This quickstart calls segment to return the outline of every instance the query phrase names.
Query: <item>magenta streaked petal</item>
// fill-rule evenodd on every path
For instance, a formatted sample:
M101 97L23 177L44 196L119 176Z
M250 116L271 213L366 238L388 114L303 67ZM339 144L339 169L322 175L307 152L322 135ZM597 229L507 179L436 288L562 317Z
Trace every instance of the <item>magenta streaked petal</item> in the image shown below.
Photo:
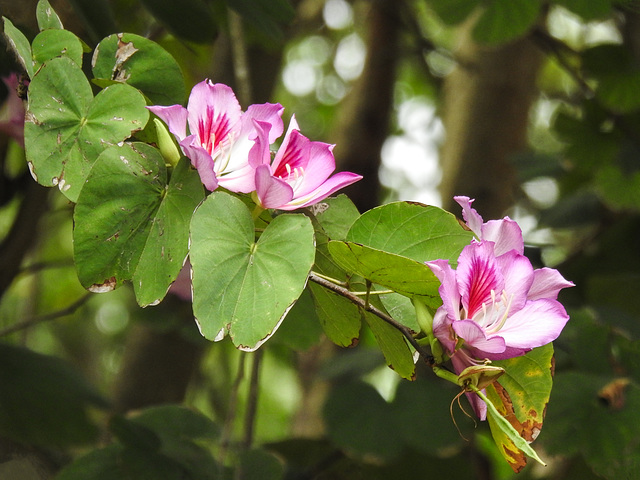
M272 127L269 130L268 143L271 144L282 135L284 128L283 122L281 117L284 111L284 107L279 104L264 103L266 104L256 104L249 106L247 110L242 116L241 136L246 136L252 140L255 138L255 121L267 123Z
M527 302L522 309L512 314L500 330L499 335L503 337L509 347L529 349L548 344L557 338L569 319L565 309L558 301L549 299L540 299Z
M285 139L287 144L283 143L277 152L272 165L273 175L284 179L288 178L289 174L297 169L299 172L305 172L310 159L311 148L310 150L311 142L307 137L303 135L297 130L293 130Z
M183 107L179 105L174 105L172 106L148 106L147 109L149 110L161 119L167 126L169 130L176 138L178 142L182 141L186 136L186 131L188 111Z
M515 250L521 254L524 252L524 243L522 233L518 223L506 217L501 220L491 220L484 224L481 229L481 239L491 241L495 243L495 255L499 256L511 250Z
M293 189L285 182L272 176L269 165L260 165L255 170L255 183L257 196L263 208L281 208L289 202L293 197Z
M292 115L289 126L281 144L273 160L272 165L272 169L274 172L278 171L281 167L280 166L283 161L283 158L287 152L289 148L289 143L291 142L292 132L299 132L299 127L294 115Z
M218 181L214 169L215 165L213 160L209 154L204 148L197 144L197 139L193 134L182 141L180 145L184 153L191 161L192 165L196 168L205 187L210 191L214 191L218 186Z
M546 267L534 271L534 280L529 292L529 299L534 300L542 298L546 298L557 299L560 289L576 286L573 282L565 280L558 270Z
M443 301L443 307L449 317L456 320L460 320L460 295L456 278L456 271L452 269L447 260L440 259L432 261L426 262L426 264L440 281L439 293Z
M523 307L528 298L527 296L534 279L534 271L528 258L519 254L512 250L496 259L504 279L504 290L509 299L510 305L510 311L516 311ZM497 292L498 296L501 293Z
M335 169L335 160L332 151L335 146L326 143L313 141L308 144L308 151L309 155L307 164L304 168L304 180L300 187L296 189L296 197L303 197L321 187Z
M189 128L191 134L196 134L202 143L209 143L215 136L215 141L219 142L233 131L239 127L238 122L241 116L241 108L231 88L223 84L213 84L208 79L194 86L190 95L187 107Z
M503 337L498 335L487 337L483 329L477 323L472 320L460 320L452 323L452 327L457 336L465 340L465 348L472 348L481 353L480 358L484 357L484 352L489 353L503 353L506 347L506 343Z
M482 234L481 230L483 222L482 218L475 209L472 208L472 204L475 200L465 196L455 196L454 199L462 208L462 212L463 218L467 225L476 236L480 239Z
M504 283L502 274L499 270L495 256L493 252L494 244L490 242L474 242L464 248L458 260L457 279L462 304L466 311L469 318L473 318L485 302L491 302L492 291L500 293L503 289Z
M319 187L314 191L303 197L296 198L287 205L278 207L283 210L292 210L312 205L324 199L336 191L345 187L362 179L362 176L349 172L339 172L328 179Z

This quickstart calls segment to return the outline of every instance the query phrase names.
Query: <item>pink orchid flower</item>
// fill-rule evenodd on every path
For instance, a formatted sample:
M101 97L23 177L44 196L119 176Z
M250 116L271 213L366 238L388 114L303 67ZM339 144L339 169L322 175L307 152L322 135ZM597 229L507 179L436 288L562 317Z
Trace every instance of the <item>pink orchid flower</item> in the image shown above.
M360 180L362 176L348 172L342 172L330 176L335 169L335 159L332 152L334 146L323 142L311 141L300 132L294 115L291 120L289 128L272 162L268 139L271 135L269 123L255 122L260 131L251 154L250 163L255 169L255 183L258 202L265 208L285 210L293 210L314 204L327 197L336 191Z
M203 183L208 190L212 191L221 186L233 192L248 193L255 190L254 172L248 161L249 153L257 136L256 121L269 125L269 142L271 143L282 134L284 128L281 116L284 109L281 105L268 103L251 105L244 114L231 87L206 80L195 85L190 94L187 109L179 105L146 107L167 124L169 130L176 138L183 152L190 160L199 173Z
M529 260L522 253L524 244L520 230L516 223L507 217L502 220L483 223L481 218L471 206L471 201L466 197L457 197L457 201L462 205L465 219L472 230L481 237L464 248L458 260L457 270L452 269L446 260L437 260L426 263L442 283L439 290L443 303L434 316L433 327L434 334L450 357L455 371L459 374L468 366L481 364L487 360L500 360L520 356L534 348L550 343L558 337L569 318L563 306L557 300L560 290L572 286L556 269L546 268L534 270ZM474 394L467 396L480 420L486 419L486 405Z
M12 72L9 76L1 78L7 87L8 93L6 100L0 107L0 131L13 138L24 148L24 128L25 110L23 102L17 95L16 90L19 85L18 75Z

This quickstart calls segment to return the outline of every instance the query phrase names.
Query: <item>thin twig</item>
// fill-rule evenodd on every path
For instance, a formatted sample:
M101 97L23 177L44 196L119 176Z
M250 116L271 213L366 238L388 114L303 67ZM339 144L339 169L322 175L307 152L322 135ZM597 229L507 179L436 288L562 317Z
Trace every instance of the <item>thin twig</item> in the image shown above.
M309 276L309 280L322 286L342 296L363 309L377 316L401 332L418 353L419 353L431 368L435 365L434 357L419 344L408 327L401 324L387 314L378 309L357 296L347 289L341 286L335 284L319 276L312 272Z
M35 316L14 324L0 331L0 337L8 335L31 327L35 325L69 315L73 314L78 309L87 302L87 301L93 294L88 293L65 308L60 310L43 315Z
M222 468L231 441L238 400L240 386L244 378L245 363L246 357L245 353L240 352L239 358L238 369L229 397L229 406L227 412L223 429L220 440L220 451L219 462Z
M259 376L263 355L263 349L258 349L253 354L253 360L250 381L246 412L245 414L244 435L242 444L244 449L249 449L253 442L255 424L259 392Z

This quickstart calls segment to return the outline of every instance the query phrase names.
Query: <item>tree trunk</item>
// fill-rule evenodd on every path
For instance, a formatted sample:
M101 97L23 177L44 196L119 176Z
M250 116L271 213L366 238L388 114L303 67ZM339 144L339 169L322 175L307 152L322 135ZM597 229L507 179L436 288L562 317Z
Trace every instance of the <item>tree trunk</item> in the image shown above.
M467 22L462 31L461 44L457 53L458 66L446 79L444 85L444 124L446 132L446 139L441 152L441 163L443 174L440 190L444 208L458 212L459 208L452 199L453 195L465 195L477 200L476 206L485 218L500 218L514 202L518 187L516 175L511 163L511 157L527 148L527 128L530 108L534 100L536 79L543 57L528 37L497 47L491 48L478 45L470 38L473 22Z
M388 134L393 103L393 93L396 76L396 67L399 54L399 34L401 23L398 13L401 2L394 0L373 0L367 18L367 55L363 71L341 108L335 134L331 137L336 140L335 153L339 169L361 174L364 178L344 191L361 211L369 210L379 204L380 189L378 172L381 161L381 149Z

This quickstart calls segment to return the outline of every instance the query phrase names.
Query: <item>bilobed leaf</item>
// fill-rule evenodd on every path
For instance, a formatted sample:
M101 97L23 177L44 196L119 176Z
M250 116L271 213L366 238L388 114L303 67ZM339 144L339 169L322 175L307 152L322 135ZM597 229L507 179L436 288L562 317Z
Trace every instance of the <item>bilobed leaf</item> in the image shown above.
M412 259L378 250L351 242L330 241L328 247L334 260L343 268L377 284L384 286L408 297L420 296L427 305L436 308L440 303L440 297L438 291L440 283L428 266Z
M541 430L546 408L552 388L553 350L552 343L535 349L523 356L501 361L495 361L492 365L504 368L505 372L496 382L486 388L488 398L492 401L500 415L504 416L526 442L532 442L537 437ZM500 429L494 418L489 420L493 436L500 451L515 471L519 471L526 463L526 459L510 438Z
M465 245L468 245L473 237L472 233L462 228L455 216L437 207L407 202L394 202L367 211L353 223L346 240L379 250L407 257L421 263L438 259L449 259L453 266Z
M102 154L87 179L74 213L74 256L80 281L87 288L93 291L107 291L127 281L132 281L138 303L143 306L157 303L164 297L170 285L176 278L183 264L188 251L189 223L193 212L204 195L197 173L189 167L188 161L184 158L177 166L168 182L164 160L158 151L147 144L136 143L110 147Z
M256 241L254 224L250 212L242 201L224 192L214 192L199 207L193 217L191 225L191 246L190 257L192 265L193 295L193 308L201 333L210 340L219 339L228 333L236 347L245 350L255 350L274 333L289 309L303 291L314 260L315 249L313 228L308 217L298 214L283 214L273 219Z
M99 80L124 82L142 91L154 104L163 105L182 104L185 96L184 78L177 62L166 50L151 40L131 33L119 33L108 36L99 43L95 50L92 62L93 74L99 84Z
M39 68L44 63L54 58L62 56L68 57L79 66L82 66L83 47L82 43L78 37L72 33L66 30L56 29L48 29L41 32L33 39L32 50L33 59L36 63L35 68Z
M317 284L310 282L309 286L315 304L318 317L325 333L330 340L339 346L346 347L354 346L357 342L360 334L361 324L361 317L359 308L347 299Z
M2 17L4 25L4 34L8 45L15 55L18 62L24 69L29 78L33 78L34 74L34 69L30 42L22 32L14 26L12 22L7 17Z
M36 16L39 29L42 31L46 29L63 29L63 25L60 19L54 10L51 6L48 0L39 0L36 9Z
M328 237L332 240L345 240L350 228L360 215L358 209L346 195L341 194L336 197L330 197L310 207L315 217Z
M80 67L68 57L58 57L45 63L29 84L28 103L25 125L25 144L26 156L34 177L41 184L47 186L58 186L68 199L75 202L96 159L107 147L123 141L134 132L143 128L149 117L143 96L134 88L124 84L114 85L101 91L94 99L90 85Z
M505 43L525 34L536 22L540 14L541 6L541 2L534 0L492 0L487 3L485 8L475 25L473 31L473 36L475 40L482 43L494 45Z

